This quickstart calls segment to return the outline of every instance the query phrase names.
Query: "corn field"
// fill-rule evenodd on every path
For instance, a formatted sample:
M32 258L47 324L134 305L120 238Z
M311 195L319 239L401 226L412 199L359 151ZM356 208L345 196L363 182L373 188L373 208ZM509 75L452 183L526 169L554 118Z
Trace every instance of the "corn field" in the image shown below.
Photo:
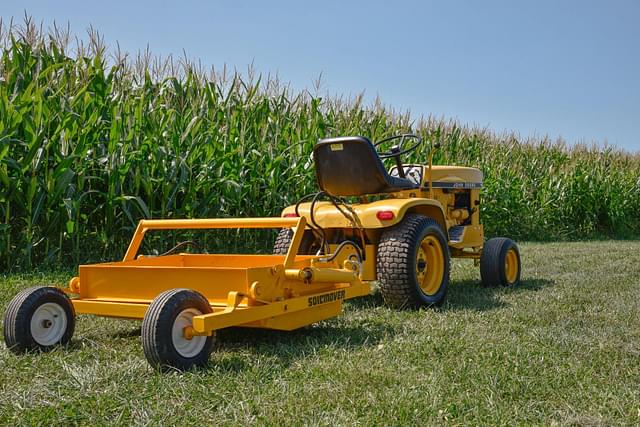
M567 146L561 141L524 140L516 135L497 135L488 130L467 128L453 121L430 117L414 119L407 113L398 113L377 102L366 106L361 97L350 99L323 96L306 91L296 92L276 78L207 69L192 61L156 58L146 51L133 57L117 52L110 54L98 34L91 30L88 43L76 42L72 53L69 28L41 31L29 19L22 26L0 25L0 270L23 269L38 265L72 265L80 262L120 258L139 218L191 218L278 215L283 207L316 190L315 178L310 156L314 142L323 137L359 134L374 140L401 132L414 132L431 141L443 142L434 163L480 167L486 176L481 213L487 235L506 235L523 240L561 240L609 237L630 238L640 235L640 156L609 147ZM272 235L260 233L251 238L216 240L220 249L270 250ZM425 162L427 145L405 161Z

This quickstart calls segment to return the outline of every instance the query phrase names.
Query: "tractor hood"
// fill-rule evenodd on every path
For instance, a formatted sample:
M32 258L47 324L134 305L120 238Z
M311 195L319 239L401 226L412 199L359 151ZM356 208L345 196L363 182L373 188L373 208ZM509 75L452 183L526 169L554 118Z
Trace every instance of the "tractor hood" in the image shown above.
M471 184L463 186L466 188L478 188L482 186L483 178L483 174L479 169L467 167L455 166L437 166L433 165L432 170L433 178L432 176L433 186L437 188L441 186L448 187L453 183L464 183ZM425 167L425 171L427 176L425 180L425 185L428 185L428 167Z

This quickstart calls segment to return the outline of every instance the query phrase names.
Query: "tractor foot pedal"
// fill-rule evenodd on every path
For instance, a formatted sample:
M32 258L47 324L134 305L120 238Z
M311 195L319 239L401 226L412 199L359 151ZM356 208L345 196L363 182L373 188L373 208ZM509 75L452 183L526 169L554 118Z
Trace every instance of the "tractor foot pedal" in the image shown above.
M465 228L464 226L452 226L451 228L450 226L448 233L450 242L455 243L456 243L460 242Z

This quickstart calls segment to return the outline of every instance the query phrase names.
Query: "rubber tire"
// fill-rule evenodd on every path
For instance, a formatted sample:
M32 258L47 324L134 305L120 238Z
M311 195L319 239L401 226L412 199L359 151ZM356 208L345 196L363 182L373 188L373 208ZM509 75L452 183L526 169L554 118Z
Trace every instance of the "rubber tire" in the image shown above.
M519 250L517 245L512 239L501 237L489 239L484 244L480 260L480 269L482 284L487 287L502 286L515 286L519 284L521 275L521 263ZM507 252L512 248L515 249L518 262L518 269L516 281L510 284L506 279L505 266L505 260Z
M142 344L144 353L151 366L162 371L178 370L183 371L193 367L207 365L215 340L214 336L207 337L204 347L198 354L189 358L184 357L177 352L172 341L172 327L177 316L185 309L194 308L205 314L212 312L208 300L198 292L187 289L172 289L162 293L155 298L150 305L143 319L141 331Z
M17 354L29 351L49 351L59 345L65 345L69 343L73 335L75 327L75 310L68 296L57 287L33 287L24 290L17 294L9 303L5 313L3 330L5 342L9 350ZM63 308L67 317L66 331L58 342L51 345L42 345L35 341L31 332L31 320L36 309L46 303L55 303Z
M383 231L378 245L377 256L377 275L383 299L387 305L398 309L438 306L444 302L448 287L450 272L450 256L446 237L438 222L431 218L415 214L407 214L400 223ZM417 252L420 244L427 235L432 235L437 238L443 250L444 262L444 274L439 290L435 295L426 295L421 289L416 277L415 266Z
M293 238L293 230L289 228L282 228L279 232L274 243L273 250L273 255L286 255ZM309 230L305 230L301 242L298 252L299 255L315 255L317 249L313 247L316 240L314 234Z

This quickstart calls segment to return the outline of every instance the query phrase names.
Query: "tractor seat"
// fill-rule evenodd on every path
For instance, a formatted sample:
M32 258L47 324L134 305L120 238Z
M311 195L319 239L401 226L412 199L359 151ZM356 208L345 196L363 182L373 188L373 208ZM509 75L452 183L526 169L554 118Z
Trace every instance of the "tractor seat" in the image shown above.
M419 186L407 179L390 176L387 172L372 143L366 138L357 136L324 139L315 144L313 153L315 163L317 183L322 191L334 196L360 196L370 194L389 193L409 189L414 189Z

